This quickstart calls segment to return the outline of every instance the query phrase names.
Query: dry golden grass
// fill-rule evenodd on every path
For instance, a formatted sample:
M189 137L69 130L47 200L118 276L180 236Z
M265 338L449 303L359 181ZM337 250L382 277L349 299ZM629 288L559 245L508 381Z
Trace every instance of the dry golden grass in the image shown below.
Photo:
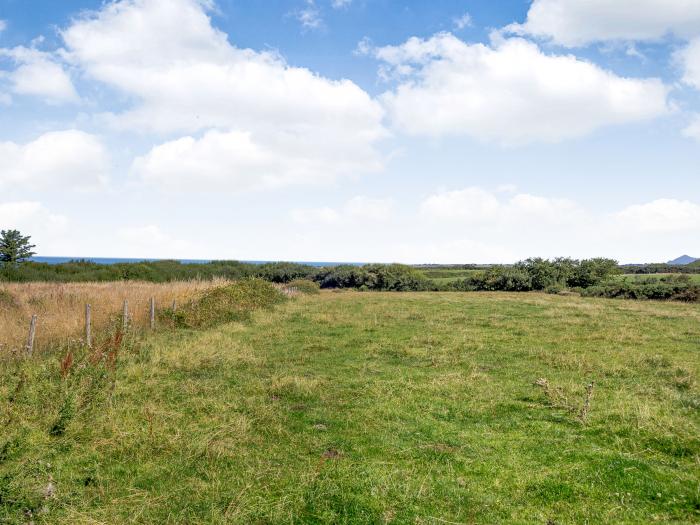
M131 325L137 327L146 327L149 323L149 300L154 297L158 308L171 307L174 300L181 304L197 293L228 283L224 280L204 281L194 280L166 283L135 282L131 281L98 283L0 283L0 355L22 351L26 344L31 315L38 315L34 352L41 352L62 341L82 338L84 333L85 305L91 304L92 331L96 334L116 316L121 316L124 299L128 301Z

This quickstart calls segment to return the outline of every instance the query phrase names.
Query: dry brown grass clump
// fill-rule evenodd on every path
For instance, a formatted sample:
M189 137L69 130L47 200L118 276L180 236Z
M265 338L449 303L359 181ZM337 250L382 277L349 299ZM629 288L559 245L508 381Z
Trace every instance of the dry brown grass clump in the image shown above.
M0 355L23 351L26 344L31 315L38 315L34 352L40 352L61 341L82 338L84 333L85 305L90 303L93 334L107 326L111 319L121 315L124 300L128 301L131 326L146 328L149 324L149 298L154 297L158 308L172 307L173 301L183 304L194 296L206 290L227 284L227 280L200 281L193 280L165 283L155 283L128 281L96 283L0 283Z

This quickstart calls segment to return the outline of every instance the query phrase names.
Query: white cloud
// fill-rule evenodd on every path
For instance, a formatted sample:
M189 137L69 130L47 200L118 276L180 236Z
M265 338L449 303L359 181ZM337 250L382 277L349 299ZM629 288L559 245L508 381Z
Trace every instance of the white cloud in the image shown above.
M167 258L168 257L191 257L192 249L192 244L184 240L176 239L169 235L163 232L159 226L150 224L152 225L128 227L118 230L117 235L122 242L121 253L132 254L137 257Z
M25 47L16 47L11 49L0 49L0 56L10 57L18 66L15 70L8 74L12 90L15 94L36 96L42 98L49 103L62 103L79 101L78 95L69 76L61 65L52 54Z
M65 232L68 220L62 215L52 213L39 202L33 201L17 201L15 202L0 202L0 229L17 229L25 233L33 236L38 233L45 236L59 234Z
M695 140L700 142L700 114L694 114L690 123L683 131L683 135L687 137Z
M306 0L305 7L297 11L296 15L297 19L301 24L303 28L309 30L318 29L323 26L323 20L321 16L320 11L315 4L315 0Z
M676 58L680 63L683 69L683 82L697 89L700 89L700 36L690 41L687 46L677 53Z
M339 176L350 176L357 172L380 168L381 164L372 149L361 144L349 149L334 136L301 136L282 132L253 133L237 131L222 132L214 130L206 133L201 138L185 137L156 146L146 155L136 158L131 169L137 176L162 188L189 190L219 190L240 191L262 189L272 189L298 184L325 183Z
M0 19L0 33L2 33L5 29L6 31L7 26L7 22L4 20Z
M186 133L185 137L158 146L137 162L138 170L150 179L166 179L172 185L200 180L219 181L226 187L273 187L291 182L316 181L320 178L332 179L342 174L372 171L382 164L375 144L388 134L382 124L382 107L352 81L326 79L306 69L289 66L278 54L236 48L229 43L225 34L212 27L206 11L209 2L193 0L125 0L107 5L100 11L86 15L62 33L67 48L66 57L90 76L132 97L136 102L132 108L122 113L106 116L118 128L162 133L171 136ZM161 165L176 169L170 176L160 171ZM202 131L208 132L198 139L195 134Z
M345 214L352 218L361 220L374 221L386 221L391 217L393 210L394 202L390 199L380 199L370 198L363 196L357 196L347 202L344 209Z
M523 193L517 194L507 199L502 198L495 193L476 186L460 190L437 193L426 198L421 204L420 209L421 215L427 218L440 221L449 220L456 221L461 224L484 225L499 227L506 225L521 225L527 222L538 222L545 221L562 224L576 219L582 212L575 203L567 199L549 198Z
M64 251L69 244L67 237L69 233L69 221L64 215L54 213L39 202L33 201L16 201L14 202L0 202L0 229L18 229L22 234L31 236L31 243L37 246L34 250L41 255L59 255L69 253Z
M352 0L331 0L331 4L334 9L340 9L348 7L352 2Z
M513 24L507 27L506 31L549 39L559 44L572 47L586 45L590 43L613 40L657 40L671 33L684 38L700 34L700 3L696 0L534 0L530 7L525 24Z
M339 209L327 207L313 208L299 208L291 211L291 216L294 221L300 224L343 224L348 225L366 222L379 223L389 220L393 212L394 202L390 199L379 199L362 196L356 196L348 201Z
M459 17L454 18L453 21L454 27L458 30L462 30L473 25L473 21L471 16L469 13L465 13Z
M623 224L633 230L652 233L695 232L700 233L700 205L687 200L665 199L658 199L645 204L629 206L616 214L616 218L620 220Z
M0 142L0 157L3 161L0 165L0 188L5 189L38 190L54 188L69 189L88 189L102 186L106 181L109 168L109 158L106 150L98 139L94 136L78 130L68 130L45 133L27 144L18 144L14 142Z
M376 49L375 54L394 76L401 78L398 87L380 96L395 126L412 135L464 135L505 144L521 144L536 141L553 142L583 136L605 126L643 121L667 114L671 109L667 101L668 88L658 79L634 79L620 77L593 64L569 55L547 55L533 43L517 38L498 41L491 45L465 43L451 34L442 33L425 40L413 37L400 46L390 46Z

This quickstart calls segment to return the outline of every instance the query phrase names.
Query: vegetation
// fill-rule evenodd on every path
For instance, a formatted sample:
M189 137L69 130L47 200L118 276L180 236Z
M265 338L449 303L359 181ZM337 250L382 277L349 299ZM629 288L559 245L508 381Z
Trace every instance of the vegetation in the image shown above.
M271 283L258 279L246 279L223 286L208 289L179 308L165 311L164 316L172 321L175 326L183 328L210 328L227 322L247 320L253 312L259 309L267 309L284 301L285 297L283 293Z
M156 308L170 307L173 303L184 304L193 297L198 296L206 290L226 285L228 281L218 279L211 281L192 280L162 284L128 281L101 283L0 283L0 356L10 354L21 355L27 340L27 333L31 316L38 315L35 345L35 353L43 353L72 341L81 341L84 336L84 320L85 304L91 304L93 332L99 333L114 325L116 319L120 319L123 312L123 301L128 300L129 322L133 330L138 331L149 326L149 303L151 298L155 299Z
M30 236L24 236L17 230L0 230L0 262L4 266L9 265L13 266L35 255L33 249L35 245L30 244Z
M672 275L663 277L629 280L616 280L593 286L582 290L582 295L613 298L636 299L671 300L691 302L700 302L700 283L693 283L689 275Z
M289 289L297 291L304 294L316 294L320 293L320 285L313 281L306 279L297 279L290 281L287 285Z
M361 293L348 291L299 296L272 309L258 309L247 321L225 324L205 331L162 330L143 341L118 341L108 332L94 347L40 354L31 359L5 359L0 369L0 522L13 524L172 523L423 523L697 523L700 519L700 397L697 343L700 338L700 313L696 305L653 302L625 302L541 294L479 293Z
M599 284L617 273L617 262L610 259L601 259L575 260L567 258L559 258L551 261L538 258L531 258L511 266L494 266L483 272L473 274L463 281L454 283L454 288L463 290L482 291L505 291L560 290L566 288L583 288Z
M694 261L696 262L685 265L671 265L663 263L657 264L629 265L624 265L621 268L625 274L669 274L686 273L691 274L696 273L700 273L700 261Z
M700 274L690 281L673 279L674 291L654 292L650 284L617 284L621 269L614 260L601 258L581 260L562 258L551 260L531 258L512 265L496 265L485 267L470 265L417 267L398 264L343 265L320 268L308 265L287 262L256 264L233 261L216 261L204 264L161 261L107 265L83 261L76 261L55 265L32 262L8 265L0 269L0 282L76 282L93 281L102 282L138 280L161 283L195 279L200 280L224 279L231 280L258 278L277 284L287 284L293 281L314 281L322 288L345 288L378 291L544 291L555 293L571 290L578 292L590 289L586 294L610 297L691 300L698 295L696 287ZM666 274L653 274L653 277L668 280Z

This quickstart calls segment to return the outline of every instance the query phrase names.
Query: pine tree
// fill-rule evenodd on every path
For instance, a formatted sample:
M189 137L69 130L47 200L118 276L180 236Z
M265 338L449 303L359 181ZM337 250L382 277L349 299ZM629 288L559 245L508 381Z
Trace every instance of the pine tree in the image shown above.
M36 253L31 250L36 246L29 243L31 236L24 236L17 230L2 230L0 233L0 263L13 265L23 261Z

